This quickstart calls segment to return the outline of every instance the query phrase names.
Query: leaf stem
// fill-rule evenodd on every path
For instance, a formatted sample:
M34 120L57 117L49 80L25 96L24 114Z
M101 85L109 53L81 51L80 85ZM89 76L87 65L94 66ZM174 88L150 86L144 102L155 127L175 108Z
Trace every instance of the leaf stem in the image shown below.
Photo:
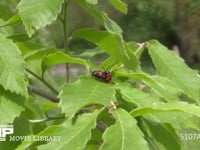
M32 86L28 86L28 91L36 94L43 97L48 99L49 100L53 102L59 102L59 99L56 97L57 96L52 94L37 88Z
M145 47L146 43L137 43L137 44L139 47L138 48L134 53L135 55L140 52L141 49Z
M59 92L50 85L46 80L39 76L35 73L29 69L27 67L25 70L39 80L45 85L53 92L56 94L59 94Z
M40 123L54 120L63 119L67 119L63 116L59 116L57 117L48 117L44 119L36 120L28 120L32 123Z
M63 22L64 37L64 50L67 55L68 53L68 49L69 51L68 44L68 15L67 17L68 13L68 7L69 1L65 1L64 6L64 16L63 20L62 24ZM69 63L66 63L66 81L69 82L70 82L70 68Z

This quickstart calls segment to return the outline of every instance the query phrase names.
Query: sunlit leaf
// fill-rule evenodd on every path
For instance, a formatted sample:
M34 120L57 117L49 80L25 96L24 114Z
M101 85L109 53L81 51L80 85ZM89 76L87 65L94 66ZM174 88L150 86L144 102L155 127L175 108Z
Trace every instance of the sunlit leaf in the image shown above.
M54 135L61 136L61 140L59 141L49 142L49 143L38 147L39 150L47 150L52 149L61 150L72 149L70 150L83 149L86 145L88 140L90 139L91 135L91 130L96 127L96 119L100 111L96 111L91 114L86 114L79 116L77 120L75 121L72 119L67 120L54 134Z
M15 15L13 16L8 20L5 22L1 24L0 23L0 27L3 27L13 25L21 21L21 19L19 15Z
M0 123L2 125L8 124L13 122L16 117L19 116L24 109L23 104L24 98L22 96L14 94L4 90L1 86L0 88L0 112L1 116Z
M40 45L42 44L27 42L18 42L16 43L22 53L22 54L25 58L27 54L28 55L31 51L36 51L36 50L44 48L44 46Z
M155 66L159 75L164 76L171 80L172 81L189 96L192 98L196 99L194 100L199 100L200 96L200 77L197 72L188 67L180 57L174 52L168 50L165 46L161 45L158 41L153 40L148 42L147 41L147 46L152 59Z
M144 138L144 136L140 129L137 125L137 123L136 121L129 113L122 109L119 109L115 111L112 111L116 118L116 123L110 127L106 130L103 136L103 140L104 142L100 148L102 150L112 150L110 149L119 150L133 150L133 148L139 150L149 150L148 145Z
M67 63L71 63L85 65L83 66L89 67L90 65L89 61L79 58L72 57L68 55L61 51L58 52L50 54L43 59L42 62L42 68L43 72L48 68L53 66L55 65Z
M36 60L40 59L39 60L43 58L49 54L54 53L60 51L61 51L61 50L53 48L41 48L43 49L34 50L36 51L31 51L31 52L26 54L24 57L24 59L27 61Z
M1 27L0 28L0 33L2 33L7 37L13 34L14 34L14 30L12 26L4 26L6 27L3 26ZM0 24L4 24L5 22L1 17L0 20Z
M63 0L50 0L52 1L46 0L21 0L18 5L17 7L19 11L19 15L20 15L23 22L26 30L29 36L31 37L35 32L37 30L51 23L56 20L58 14L60 13L62 4L65 1Z
M116 34L120 36L118 37L122 37L122 29L117 25L119 24L117 24L110 18L109 18L107 14L103 12L101 12L101 17L103 18L103 22L105 27L107 30L108 31L113 34Z
M127 4L120 0L109 0L112 5L117 9L122 12L122 13L127 14L128 8L127 9Z
M62 109L62 112L66 114L66 116L67 116L71 117L75 115L75 113L85 106L93 104L101 104L106 106L111 104L110 103L113 101L115 101L114 96L114 91L111 85L107 83L103 83L99 81L93 80L94 79L81 78L81 79L74 83L66 84L65 85L62 90L59 96L60 100L61 100L59 105Z
M134 55L130 55L130 53L128 53L126 48L120 38L114 34L108 33L110 32L101 31L89 28L84 28L86 29L81 29L76 32L73 34L73 38L83 38L87 40L92 42L98 46L116 60L118 61L116 62L123 63L128 69L132 69L135 70L138 66L139 63Z
M182 91L179 87L177 87L175 83L168 79L168 78L156 75L155 75L151 77L153 78L152 79L160 86L153 85L146 83L151 86L152 86L152 87L156 93L157 93L163 98L164 98L169 101L175 101L179 100L179 96Z
M41 60L49 54L54 53L59 51L63 51L62 50L54 48L48 48L43 46L39 44L26 42L21 42L17 43L17 44L20 50L21 51L24 58L27 63L27 61L36 60Z
M158 98L154 96L153 96L149 93L145 93L145 92L138 89L134 88L130 85L125 83L120 83L116 85L116 88L119 89L121 94L122 98L128 102L130 102L137 105L137 107L151 106L152 104L156 102L160 102Z
M193 115L188 113L180 112L158 112L160 113L155 113L148 115L144 115L148 118L152 120L164 123L168 123L172 125L177 131L180 131L180 129L189 128L191 128L199 130L199 117Z
M195 116L200 117L200 107L194 104L190 104L185 102L170 102L166 103L153 103L151 106L142 108L137 108L133 110L131 114L133 115L131 116L135 116L134 117L143 115L148 114L163 112L182 112L191 114Z
M87 0L85 1L89 4L93 4L94 5L98 3L98 0Z
M79 4L85 9L92 15L103 25L104 25L104 26L109 33L110 31L110 33L118 35L121 39L122 37L122 30L119 25L110 18L108 16L106 13L98 9L93 7L93 5L91 5L91 6L86 3L85 1L81 0L77 0L75 1Z
M22 95L27 95L27 91L26 86L27 84L25 80L24 67L23 69L24 62L23 58L21 56L20 52L18 48L11 40L7 39L1 34L0 35L0 77L0 85L2 85L6 90L10 90L12 92L19 93Z
M142 72L140 73L133 73L119 72L115 72L115 74L116 76L127 77L141 80L143 82L148 86L159 96L167 100L168 101L175 101L179 100L178 94L179 95L181 91L181 90L177 88L175 84L166 78L165 77L157 76L151 76L147 74ZM167 91L169 92L166 92Z

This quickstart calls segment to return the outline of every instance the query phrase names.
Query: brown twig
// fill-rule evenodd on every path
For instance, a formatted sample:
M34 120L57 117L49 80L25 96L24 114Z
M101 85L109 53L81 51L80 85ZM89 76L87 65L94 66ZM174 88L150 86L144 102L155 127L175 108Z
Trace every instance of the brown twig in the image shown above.
M28 91L36 94L43 97L48 99L49 100L53 102L59 102L59 99L56 97L57 96L51 93L49 93L40 89L37 88L30 85L28 87Z
M26 71L42 82L44 84L53 92L56 94L59 94L59 92L55 89L45 80L41 77L37 75L37 74L30 70L31 69L26 68Z

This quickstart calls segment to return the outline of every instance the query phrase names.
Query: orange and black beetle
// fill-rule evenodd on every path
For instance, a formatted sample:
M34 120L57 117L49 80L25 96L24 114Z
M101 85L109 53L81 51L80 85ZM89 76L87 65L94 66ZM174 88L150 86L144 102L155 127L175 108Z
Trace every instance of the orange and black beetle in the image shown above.
M92 72L92 76L96 77L97 78L101 79L106 82L110 82L112 78L112 76L110 72L111 71L105 70L107 71L94 71Z

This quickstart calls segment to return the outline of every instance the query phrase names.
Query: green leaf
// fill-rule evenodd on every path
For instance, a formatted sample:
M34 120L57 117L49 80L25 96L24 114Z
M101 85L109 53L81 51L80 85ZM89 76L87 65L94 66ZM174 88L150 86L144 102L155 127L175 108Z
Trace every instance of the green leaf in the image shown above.
M66 116L73 117L77 111L86 106L93 104L101 104L106 106L110 104L113 101L115 101L114 95L114 91L111 85L107 83L103 83L99 81L94 80L85 78L81 78L81 79L74 83L66 84L62 89L62 90L59 95L60 101L59 105L62 109L62 112L66 114Z
M191 128L199 130L199 117L193 115L188 113L180 112L160 112L158 113L154 113L150 115L147 115L147 119L148 118L152 120L154 120L158 122L164 123L168 123L172 125L178 132L180 129Z
M141 80L143 82L151 88L158 96L163 98L167 100L168 101L175 101L179 100L179 98L178 96L181 90L177 88L175 84L166 78L165 77L157 76L151 76L147 74L142 72L140 73L133 73L119 72L115 72L114 76L127 77ZM166 92L167 91L169 92Z
M75 1L85 9L92 15L105 27L107 31L113 34L114 34L118 35L122 40L122 30L119 25L110 18L108 16L106 13L96 8L92 5L88 5L84 0L77 0Z
M39 103L37 102L43 100L38 98L38 97L29 96L26 100L24 105L25 105L24 107L26 108L25 115L29 120L29 122L33 122L35 121L36 123L35 119L38 118L37 120L43 120L41 119L45 120L47 118L44 118L44 114L43 114L42 110L45 112L47 112L46 110L41 109L41 107ZM34 121L31 120L34 119Z
M59 136L61 136L61 140L60 141L50 142L48 144L44 145L38 147L39 150L47 150L51 149L62 150L70 149L71 150L83 149L86 145L91 136L91 130L96 127L96 119L99 114L102 111L101 110L96 111L91 114L85 114L78 117L74 123L74 121L73 119L67 120L62 126L54 135Z
M148 42L147 41L147 46L152 59L155 66L159 75L167 77L169 79L176 84L176 86L183 90L188 96L196 100L199 100L200 96L200 78L197 72L189 68L180 57L177 56L175 52L169 51L165 46L161 45L158 41L153 40Z
M147 131L151 138L156 144L157 149L168 150L181 150L181 143L179 138L175 131L170 124L164 124L150 121L150 120L145 119L144 122L144 127Z
M125 83L120 83L115 86L115 87L120 90L120 91L122 98L128 102L130 102L137 105L137 107L143 107L150 106L154 103L156 102L160 102L158 98L153 96L149 93L145 93L145 92L138 89L134 88L129 84Z
M194 105L196 104L191 104L184 102L170 102L166 103L154 103L150 106L148 107L138 108L134 109L131 113L134 117L143 115L148 114L163 112L179 112L188 113L198 117L200 117L200 106Z
M103 132L97 127L98 128L93 129L91 133L91 137L89 141L87 143L86 148L85 146L84 150L95 150L99 149L99 146L102 142L102 136ZM98 123L99 125L99 121L98 119L97 126L99 126Z
M127 14L128 8L127 9L127 4L123 2L120 0L109 0L112 5L118 10L125 14Z
M0 112L1 116L0 123L1 125L8 124L12 123L17 116L19 116L24 109L23 106L24 98L22 96L14 94L4 90L1 86L0 88Z
M0 28L0 33L2 33L7 37L13 34L14 34L14 30L12 26L4 26L6 27L3 26L1 27ZM6 22L0 18L0 24L4 25L3 24Z
M43 58L49 54L54 53L60 51L61 51L61 50L53 48L43 48L41 49L37 49L39 50L32 51L26 55L24 57L25 60L28 61L35 60L39 60Z
M165 77L154 75L156 76L152 76L152 78L157 84L157 85L153 85L152 83L152 85L147 83L147 85L152 86L153 90L160 96L163 98L164 98L168 101L177 101L179 100L179 96L182 91L181 89L176 86L176 84L167 78ZM157 86L158 84L160 86Z
M89 4L96 5L98 2L98 0L87 0L85 1Z
M42 62L42 67L43 73L44 73L46 69L53 66L58 64L69 63L80 64L86 66L88 69L90 65L89 61L79 58L72 57L68 55L63 52L60 51L55 53L50 54L43 59Z
M8 36L7 37L7 38L12 40L16 42L25 42L31 39L29 37L27 34L13 34ZM32 38L33 38L33 37L32 36Z
M102 31L97 30L89 28L85 28L78 31L73 34L73 38L83 38L87 40L92 42L98 46L112 57L119 62L124 64L125 66L126 67L130 69L136 69L139 63L137 60L137 58L133 55L127 52L127 50L120 38L117 36L108 32Z
M125 55L123 51L123 46L120 40L117 36L104 31L100 31L95 29L87 28L76 31L73 35L73 38L83 38L94 43L100 47L105 51L112 55L120 60L120 53L122 56L122 58L124 54Z
M139 43L131 42L127 42L129 43L125 43L125 44L127 48L130 52L130 53L134 53L134 54L139 61L140 59L140 58L144 50L145 44L146 43Z
M96 48L88 49L84 49L84 51L82 53L78 54L79 57L84 59L91 60L96 56L101 55L103 52L102 53L98 47L94 47ZM75 56L78 55L74 53L70 54Z
M122 109L118 109L115 111L113 111L113 113L116 118L116 123L110 127L106 129L106 130L103 136L103 140L104 142L100 148L102 150L112 150L110 149L117 150L133 150L133 148L137 150L149 150L148 145L144 138L144 136L140 129L137 125L137 123L136 121L129 113Z
M19 93L22 95L27 95L27 90L26 88L27 84L25 80L25 76L24 72L25 72L23 67L24 63L23 59L20 54L20 52L18 48L11 40L7 39L1 34L0 35L0 77L0 85L2 85L6 90L10 90L12 92Z
M17 7L19 11L19 15L20 15L23 22L26 30L30 38L35 32L35 31L51 23L56 20L58 14L60 13L62 4L63 4L64 0L50 0L52 1L46 0L21 0L18 5Z
M15 15L13 16L8 20L2 24L1 23L0 27L2 27L8 26L16 24L21 21L21 19L19 15Z
M101 13L101 17L103 18L103 22L105 27L107 30L108 31L113 34L117 34L118 36L122 38L122 31L120 27L111 19L108 17L106 13L102 12Z
M39 44L28 42L18 42L16 43L22 53L22 54L25 58L27 54L28 55L30 52L35 51L39 49L43 49L45 47Z
M54 53L59 51L63 51L62 49L50 48L42 46L44 45L28 42L18 42L17 45L22 53L23 56L26 61L27 63L27 61L36 60L41 60L46 56L49 54Z
M1 17L4 21L5 20L9 18L13 15L13 11L10 6L10 3L6 3L6 1L1 1L0 6L0 8L1 12L5 12L0 14L0 19Z
M114 59L110 57L108 58L102 62L99 66L101 68L105 70L112 67L116 62L115 59Z

